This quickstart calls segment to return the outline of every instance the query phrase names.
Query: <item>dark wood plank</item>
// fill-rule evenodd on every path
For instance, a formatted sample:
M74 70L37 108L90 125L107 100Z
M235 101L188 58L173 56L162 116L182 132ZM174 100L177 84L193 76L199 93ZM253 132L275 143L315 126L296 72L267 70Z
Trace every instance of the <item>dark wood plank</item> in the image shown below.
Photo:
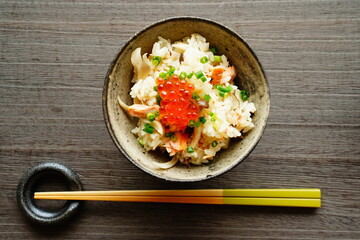
M360 110L360 6L356 0L337 1L299 0L219 1L215 0L181 1L138 0L133 2L88 0L75 1L10 1L0 0L0 184L2 188L0 206L0 239L234 239L358 239L360 235ZM244 37L262 62L270 84L272 100L269 122L262 139L248 159L228 173L208 181L188 184L166 182L144 173L130 163L115 147L108 134L103 121L101 102L103 80L110 62L119 48L135 33L152 23L165 17L190 15L212 19L226 25ZM29 167L44 161L57 161L68 165L78 173L86 190L122 189L217 188L273 188L320 187L323 193L323 207L316 210L305 209L167 204L87 202L79 215L70 223L54 228L45 228L31 225L21 214L16 204L15 193L18 181Z

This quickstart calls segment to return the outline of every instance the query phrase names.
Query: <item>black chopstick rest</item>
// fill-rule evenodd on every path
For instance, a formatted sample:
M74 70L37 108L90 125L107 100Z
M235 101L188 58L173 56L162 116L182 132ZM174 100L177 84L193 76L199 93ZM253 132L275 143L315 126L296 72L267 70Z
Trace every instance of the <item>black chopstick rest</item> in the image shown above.
M81 191L83 188L80 180L73 170L61 164L53 162L45 162L30 168L22 177L18 185L17 192L17 201L19 206L26 217L32 222L36 224L49 225L54 225L62 223L70 219L78 212L81 201L67 201L64 206L57 211L45 211L37 206L34 199L34 191L37 183L49 175L56 175L65 179L69 190L74 191Z

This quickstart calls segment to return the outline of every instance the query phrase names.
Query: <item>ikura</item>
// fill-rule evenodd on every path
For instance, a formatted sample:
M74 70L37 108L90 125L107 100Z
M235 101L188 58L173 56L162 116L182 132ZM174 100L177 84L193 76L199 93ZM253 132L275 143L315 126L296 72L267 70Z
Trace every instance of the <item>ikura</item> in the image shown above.
M190 120L196 120L199 115L199 110L198 106L196 102L192 101L192 95L194 90L194 86L192 84L188 84L185 80L180 80L178 75L173 74L168 81L163 79L164 78L159 77L156 79L158 92L161 97L160 108L160 118L163 124L170 127L170 131L185 130Z

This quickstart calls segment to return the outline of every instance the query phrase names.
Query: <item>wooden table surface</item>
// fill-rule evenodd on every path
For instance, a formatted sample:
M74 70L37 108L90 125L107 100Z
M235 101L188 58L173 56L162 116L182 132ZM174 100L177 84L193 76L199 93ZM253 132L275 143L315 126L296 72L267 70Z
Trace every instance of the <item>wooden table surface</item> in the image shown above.
M360 1L287 0L235 1L200 0L192 1L140 0L136 1L64 0L9 1L0 0L0 183L1 187L0 216L0 239L241 239L360 239L360 21ZM183 15L204 17L224 24L240 34L256 52L266 71L271 90L271 112L264 136L247 160L226 174L204 182L178 184L154 178L135 167L119 152L111 140L103 120L101 100L104 75L117 50L135 33L159 19ZM77 172L87 190L124 189L235 188L322 188L324 205L319 209L167 204L96 202L86 202L77 217L67 224L47 228L31 225L21 213L16 202L16 187L21 176L28 168L44 161L56 161L68 165Z

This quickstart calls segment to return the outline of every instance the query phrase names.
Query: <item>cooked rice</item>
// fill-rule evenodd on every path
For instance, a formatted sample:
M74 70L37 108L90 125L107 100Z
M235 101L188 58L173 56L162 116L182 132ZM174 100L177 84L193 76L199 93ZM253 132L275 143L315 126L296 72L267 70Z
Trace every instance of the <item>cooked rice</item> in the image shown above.
M173 43L161 37L154 43L151 54L141 54L141 48L134 50L131 59L134 69L133 87L131 89L130 95L134 100L134 104L141 104L149 106L156 106L157 102L156 98L157 92L153 89L156 84L156 80L161 72L168 72L171 66L175 67L175 74L179 75L182 71L188 73L202 71L205 75L207 79L204 83L194 76L190 79L187 79L187 82L194 85L196 93L200 95L210 94L209 107L200 108L200 115L206 119L206 122L195 128L194 132L189 138L187 142L188 146L194 145L194 153L189 153L185 150L177 151L173 157L182 163L186 164L190 163L198 165L206 163L214 157L218 151L227 147L229 143L229 139L239 137L254 127L251 116L256 110L254 104L250 102L242 100L240 92L237 86L233 84L233 76L227 70L232 69L225 55L221 55L221 62L214 62L214 55L209 49L209 44L204 37L198 34L192 34L191 36L179 41ZM140 118L136 128L132 131L146 150L154 150L158 148L165 150L173 140L169 137L165 137L165 129L158 117L152 122L144 118ZM214 68L222 68L226 71L222 74L221 84L225 86L231 85L232 90L227 97L220 97L219 92L211 83L211 74ZM143 131L145 124L151 124L155 129L154 133L150 134ZM155 66L151 61L153 56L157 56L161 57L161 61L159 65ZM210 60L204 64L200 60L202 57L206 57ZM211 120L210 112L215 115L215 121ZM199 134L199 139L194 139L196 134ZM212 145L214 141L218 142L216 146Z

